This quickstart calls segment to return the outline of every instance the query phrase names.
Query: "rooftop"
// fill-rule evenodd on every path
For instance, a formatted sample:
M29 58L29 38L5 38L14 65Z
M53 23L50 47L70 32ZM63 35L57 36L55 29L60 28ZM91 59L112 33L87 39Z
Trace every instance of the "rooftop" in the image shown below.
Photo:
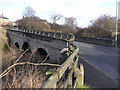
M5 17L2 15L0 15L0 18L5 19L10 19L6 17Z

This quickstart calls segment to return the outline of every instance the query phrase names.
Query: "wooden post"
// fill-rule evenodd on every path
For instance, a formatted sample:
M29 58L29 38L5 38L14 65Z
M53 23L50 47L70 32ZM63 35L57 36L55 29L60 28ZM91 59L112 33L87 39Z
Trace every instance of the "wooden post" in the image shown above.
M57 88L57 84L55 83L53 88Z
M80 64L80 68L81 78L81 85L84 85L84 69L83 64Z
M84 71L83 64L80 64L80 70L78 67L74 67L74 71L76 79L74 84L75 85L73 86L78 88L84 85Z

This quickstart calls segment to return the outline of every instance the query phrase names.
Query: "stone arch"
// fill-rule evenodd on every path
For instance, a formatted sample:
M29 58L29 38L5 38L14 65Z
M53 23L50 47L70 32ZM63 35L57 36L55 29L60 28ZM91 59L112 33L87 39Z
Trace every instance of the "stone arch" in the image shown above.
M18 42L15 42L16 49L17 48L21 49L20 48L20 46Z
M29 49L30 53L31 52L30 47L28 43L29 42L24 42L22 46L22 50L24 50L24 51L28 49Z
M48 54L46 50L42 48L38 48L35 52L34 57L34 61L37 62L41 62L46 59L47 62L49 60L49 58Z

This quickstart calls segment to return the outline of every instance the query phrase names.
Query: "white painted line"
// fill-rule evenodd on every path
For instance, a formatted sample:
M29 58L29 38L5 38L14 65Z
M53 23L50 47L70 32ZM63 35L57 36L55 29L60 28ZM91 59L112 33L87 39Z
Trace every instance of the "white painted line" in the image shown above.
M101 72L112 80L116 83L118 84L118 80L115 79L110 75L99 68L94 66L94 65L87 60L79 56L79 58L80 58L90 65L94 68L100 72ZM79 54L78 53L78 55L79 55Z

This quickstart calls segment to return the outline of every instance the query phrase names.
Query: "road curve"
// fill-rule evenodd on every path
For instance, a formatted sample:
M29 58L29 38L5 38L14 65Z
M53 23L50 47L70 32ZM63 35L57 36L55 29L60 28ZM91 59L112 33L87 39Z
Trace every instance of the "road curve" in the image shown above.
M78 42L74 42L74 44L78 46L80 48L79 53L80 57L81 57L87 61L91 64L95 66L95 67L99 69L114 79L117 80L119 79L120 81L120 78L118 78L118 50L119 50L118 48L105 46L97 45L88 43Z

